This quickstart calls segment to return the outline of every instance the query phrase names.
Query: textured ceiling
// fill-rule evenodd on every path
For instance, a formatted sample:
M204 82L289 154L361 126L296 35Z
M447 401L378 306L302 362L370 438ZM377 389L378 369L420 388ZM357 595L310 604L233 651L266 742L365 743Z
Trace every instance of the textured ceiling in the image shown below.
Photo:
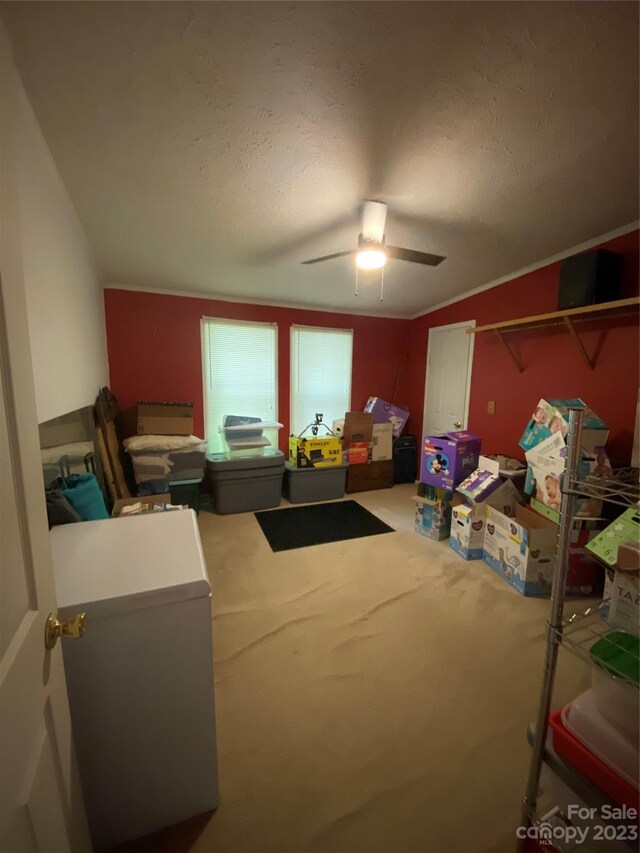
M638 5L634 2L300 2L126 2L20 2L0 4L18 67L46 137L107 282L388 314L409 315L638 219ZM389 205L388 242L448 256L436 269L396 261L388 264L382 305L374 274L355 297L353 260L342 259L311 267L300 266L303 259L356 246L360 199L385 200Z

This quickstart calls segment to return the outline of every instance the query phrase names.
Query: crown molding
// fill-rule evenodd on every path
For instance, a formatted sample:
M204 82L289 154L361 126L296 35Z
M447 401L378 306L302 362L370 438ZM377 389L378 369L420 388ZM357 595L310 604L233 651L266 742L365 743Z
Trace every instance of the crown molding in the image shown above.
M576 254L598 246L608 241L627 234L640 228L640 221L636 221L612 231L575 246L528 266L444 301L437 304L408 318L414 320L488 290Z

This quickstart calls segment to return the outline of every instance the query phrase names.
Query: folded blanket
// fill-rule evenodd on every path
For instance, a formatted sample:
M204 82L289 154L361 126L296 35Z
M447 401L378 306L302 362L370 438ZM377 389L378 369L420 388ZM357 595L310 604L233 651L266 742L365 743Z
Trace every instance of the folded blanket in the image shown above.
M192 435L188 436L172 435L137 435L123 440L123 446L127 452L158 451L163 452L176 450L205 444L204 440Z

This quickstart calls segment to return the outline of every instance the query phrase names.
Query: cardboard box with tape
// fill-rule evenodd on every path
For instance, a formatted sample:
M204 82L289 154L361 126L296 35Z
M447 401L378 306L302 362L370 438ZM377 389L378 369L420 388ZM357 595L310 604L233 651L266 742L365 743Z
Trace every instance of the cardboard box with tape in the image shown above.
M138 402L137 431L138 435L191 435L193 431L193 403L153 402Z

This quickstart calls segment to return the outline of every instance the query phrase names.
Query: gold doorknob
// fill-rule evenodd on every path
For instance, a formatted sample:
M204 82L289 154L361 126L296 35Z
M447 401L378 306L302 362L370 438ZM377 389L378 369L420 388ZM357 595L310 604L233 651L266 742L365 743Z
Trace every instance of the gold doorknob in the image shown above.
M45 625L45 648L52 649L56 644L58 637L63 636L76 639L82 637L86 631L85 622L85 618L86 614L83 612L75 615L72 619L63 621L58 620L54 613L49 613Z
M454 422L454 424L453 424L456 429L461 429L462 425L461 422Z

